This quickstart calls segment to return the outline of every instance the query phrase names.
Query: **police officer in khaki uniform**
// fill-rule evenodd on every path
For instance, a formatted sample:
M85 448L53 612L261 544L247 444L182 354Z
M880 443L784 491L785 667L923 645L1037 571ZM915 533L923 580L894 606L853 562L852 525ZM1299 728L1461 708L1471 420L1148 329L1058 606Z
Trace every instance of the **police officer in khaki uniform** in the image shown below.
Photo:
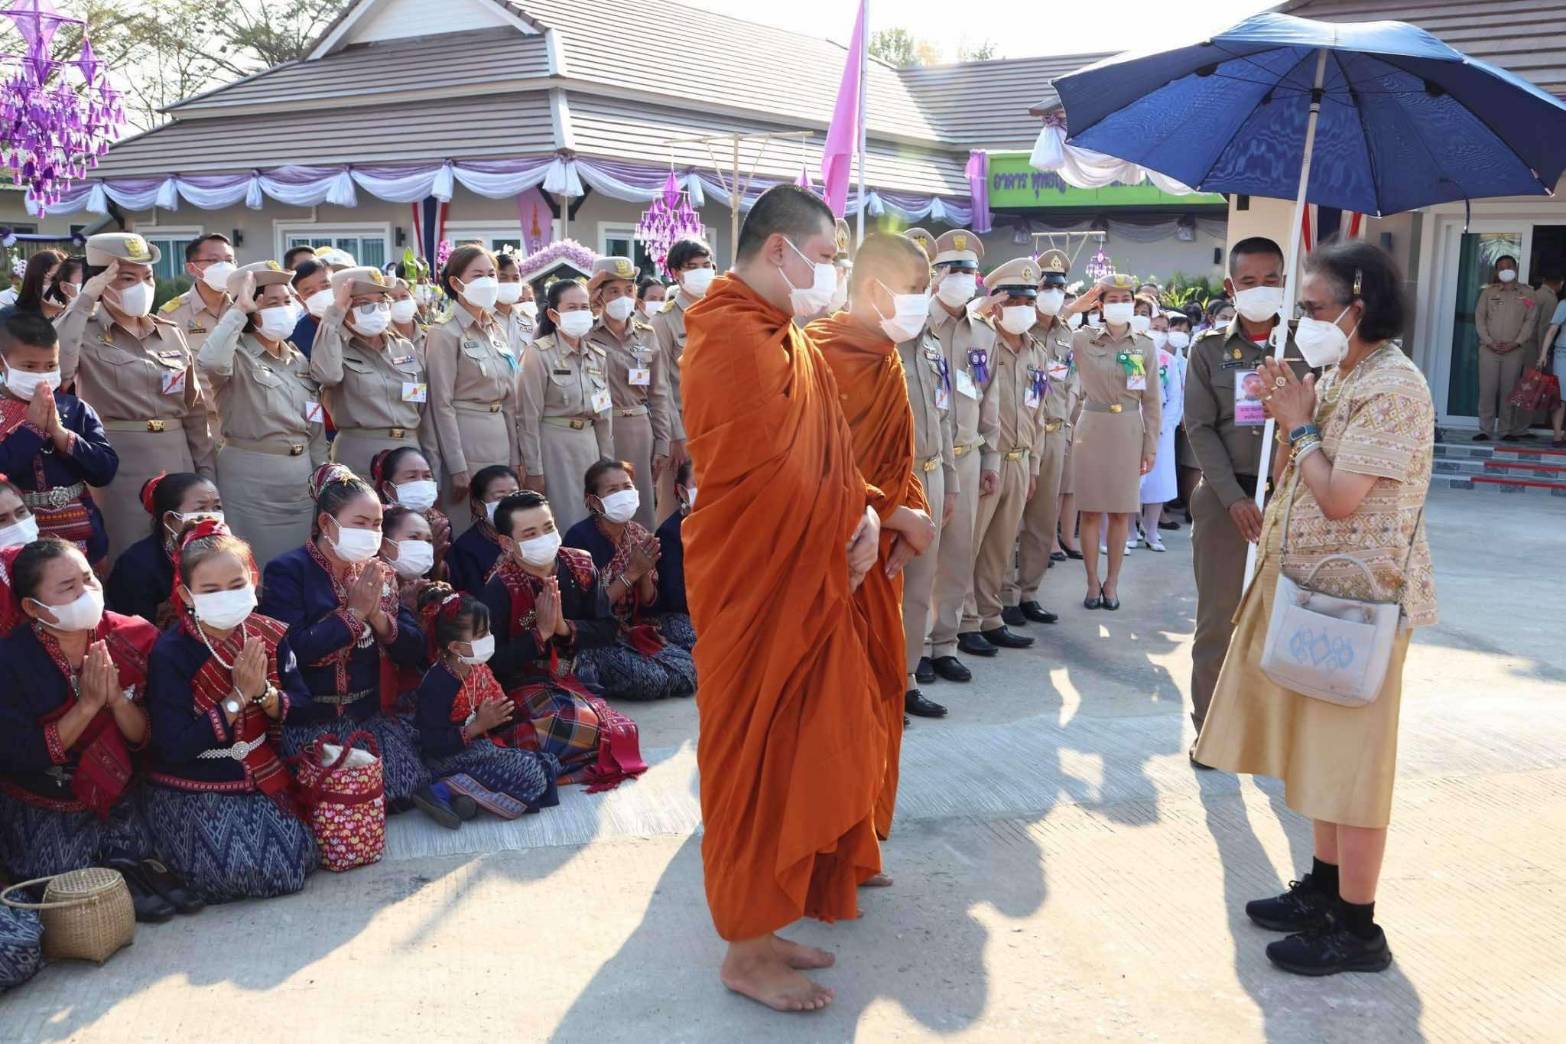
M1231 636L1233 616L1242 594L1248 540L1254 542L1261 533L1262 513L1254 502L1265 419L1259 404L1240 399L1245 408L1236 416L1236 393L1271 351L1268 341L1277 320L1276 315L1252 319L1241 313L1229 325L1200 333L1190 345L1184 403L1184 422L1191 447L1203 475L1191 498L1193 563L1197 592L1196 625L1192 651L1192 722L1200 733ZM1253 315L1261 316L1266 308L1253 308L1248 292L1258 288L1276 292L1260 295L1264 301L1281 302L1285 263L1281 249L1270 240L1258 238L1237 243L1231 255L1226 287ZM1291 334L1285 354L1295 357Z
M321 319L309 361L311 375L320 383L327 408L338 430L331 448L331 458L362 477L370 476L370 463L383 451L435 442L427 411L428 389L423 350L401 336L391 327L391 279L376 267L358 267L335 272L330 279L335 299Z
M1540 321L1548 324L1549 314L1541 319L1533 291L1518 280L1518 266L1515 257L1504 256L1496 261L1494 281L1482 289L1475 307L1475 323L1479 349L1479 421L1481 430L1474 441L1488 441L1500 434L1504 441L1517 441L1526 429L1527 418L1507 402L1535 345Z
M681 409L679 361L683 353L686 337L684 311L705 294L716 274L711 248L701 239L683 237L672 245L665 262L666 269L677 285L677 290L667 295L663 307L650 319L663 361L670 401L670 465L657 480L656 518L661 522L680 509L674 488L674 473L687 457L685 449L686 434Z
M974 536L975 556L972 591L965 606L961 635L981 634L993 647L1019 649L1033 646L1034 638L1013 633L1003 622L1003 589L1011 570L1024 508L1036 491L1045 430L1044 403L1048 356L1044 344L1031 333L1039 318L1035 306L1041 270L1030 256L1009 261L992 271L987 279L998 339L990 355L990 377L985 392L985 406L993 421L981 451L980 494Z
M219 233L210 233L190 242L185 249L186 260L185 271L192 280L192 287L184 293L167 301L158 315L179 327L193 352L199 352L211 330L231 302L226 291L228 278L236 268L234 251L228 238Z
M1018 566L1014 581L1007 585L1003 618L1010 627L1028 623L1054 624L1058 616L1042 607L1037 595L1051 561L1051 552L1059 522L1062 481L1072 413L1079 397L1077 376L1070 366L1072 331L1065 314L1064 301L1069 259L1061 250L1050 250L1038 259L1042 277L1036 307L1038 318L1031 335L1043 346L1045 386L1042 414L1044 432L1038 459L1038 482L1024 512L1019 535Z
M218 410L223 422L223 447L218 456L218 486L222 494L225 518L235 533L250 544L258 566L309 541L314 514L309 489L311 474L329 456L319 384L311 374L309 361L288 339L295 323L290 286L293 275L271 260L242 266L232 274L227 288L234 301L212 330L196 361L218 396Z
M548 495L558 528L562 533L589 515L585 500L586 470L600 458L617 459L612 423L613 398L610 389L606 351L587 338L594 324L586 288L575 281L562 280L550 285L536 338L525 355L519 382L518 434L525 486Z
M926 325L917 336L896 345L903 366L914 423L916 473L920 476L935 530L934 542L904 566L903 613L908 676L905 711L921 717L945 717L947 708L925 697L917 685L934 681L933 669L924 653L931 612L941 533L945 517L956 507L958 477L952 447L952 382L941 344ZM921 247L929 258L933 252L933 238L921 229L908 229L903 234Z
M519 365L526 348L532 342L535 332L536 308L531 313L522 307L523 301L532 301L533 289L521 277L517 257L507 249L496 254L497 274L500 283L496 306L496 313L505 330L512 355Z
M654 482L669 465L671 437L670 398L663 357L651 326L637 316L636 287L637 270L632 260L624 257L604 257L596 261L588 285L590 303L599 318L586 340L604 356L611 396L613 445L618 459L632 463L639 504L634 520L650 531L654 530Z
M970 682L972 673L955 655L959 647L969 655L996 656L997 649L979 635L959 636L963 610L972 588L974 558L974 532L980 496L980 463L978 450L993 433L993 410L986 414L983 408L996 334L987 320L972 315L967 307L975 292L983 243L969 230L944 232L936 241L934 258L935 282L928 329L939 339L953 385L952 404L953 444L958 502L941 535L934 595L935 611L929 638L929 654L935 675L949 681Z
M60 340L62 380L76 381L78 394L96 409L119 457L119 468L111 485L95 493L105 520L111 557L145 536L146 517L139 497L147 479L164 472L194 471L211 480L216 475L216 460L207 407L195 369L195 356L180 327L166 319L149 315L155 285L151 266L160 260L161 251L136 233L104 233L88 237L85 248L88 277L81 291L55 321Z

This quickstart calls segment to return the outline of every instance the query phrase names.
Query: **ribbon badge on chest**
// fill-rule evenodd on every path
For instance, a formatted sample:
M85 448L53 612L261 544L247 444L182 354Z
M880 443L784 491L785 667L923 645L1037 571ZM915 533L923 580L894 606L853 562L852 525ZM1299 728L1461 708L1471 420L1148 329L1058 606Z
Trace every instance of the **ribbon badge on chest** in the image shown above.
M943 353L934 359L941 389L948 397L952 390L951 378L949 365Z
M976 383L982 385L989 383L990 375L988 365L988 353L982 349L970 349L968 353L968 362Z
M1128 377L1133 377L1145 375L1145 365L1142 357L1138 354L1134 355L1126 352L1119 352L1116 357L1118 362Z
M1041 401L1049 392L1051 385L1047 374L1044 370L1030 367L1028 371L1030 382L1030 389L1034 397Z

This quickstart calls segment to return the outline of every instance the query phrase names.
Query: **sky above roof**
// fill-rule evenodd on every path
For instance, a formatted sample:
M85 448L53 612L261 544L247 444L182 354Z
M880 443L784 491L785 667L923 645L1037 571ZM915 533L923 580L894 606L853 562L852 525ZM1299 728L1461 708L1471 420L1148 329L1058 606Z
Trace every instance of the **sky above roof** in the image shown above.
M994 42L996 58L1016 58L1040 55L1154 49L1216 31L1277 4L1263 0L1200 0L1194 3L1172 4L1167 0L1121 0L1101 9L1113 16L1106 20L1084 17L1093 6L1074 3L1023 5L1014 18L1006 15L1004 7L978 7L984 14L974 21L961 16L964 6L951 0L870 0L870 31L899 27L935 44L943 61L955 61L959 45L975 47L987 41ZM751 0L679 0L685 4L845 43L852 30L856 7L853 0L790 0L786 3L759 4Z

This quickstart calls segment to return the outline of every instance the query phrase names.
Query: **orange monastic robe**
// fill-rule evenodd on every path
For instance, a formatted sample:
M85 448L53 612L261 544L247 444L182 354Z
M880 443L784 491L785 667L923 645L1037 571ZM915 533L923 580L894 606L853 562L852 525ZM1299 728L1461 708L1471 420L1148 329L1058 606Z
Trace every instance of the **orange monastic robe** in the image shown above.
M807 329L834 373L840 394L840 405L851 429L856 463L863 480L881 493L871 501L884 522L900 506L928 512L922 484L914 472L915 434L904 369L894 343L877 330L861 326L844 311L814 322ZM895 806L899 769L906 677L905 644L902 615L903 575L888 578L882 568L892 542L892 533L883 530L880 561L865 578L854 597L867 622L870 653L879 709L886 734L885 773L875 812L876 829L881 838L889 837Z
M686 314L688 338L681 362L683 413L701 500L684 524L686 591L697 640L700 793L704 822L702 849L708 902L718 934L730 941L766 935L805 915L829 921L858 916L856 887L881 868L872 818L883 767L865 752L883 745L863 627L850 592L846 549L868 503L868 492L854 465L850 434L836 401L837 388L815 345L790 320L733 275L725 275Z

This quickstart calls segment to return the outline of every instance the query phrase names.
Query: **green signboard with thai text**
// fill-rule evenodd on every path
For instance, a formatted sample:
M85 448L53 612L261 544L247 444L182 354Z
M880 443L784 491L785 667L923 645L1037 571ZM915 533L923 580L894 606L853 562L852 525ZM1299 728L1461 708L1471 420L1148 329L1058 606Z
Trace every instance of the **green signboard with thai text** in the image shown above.
M1207 193L1177 195L1166 193L1147 182L1132 186L1118 184L1098 189L1082 189L1066 185L1056 173L1036 170L1029 165L1030 153L992 153L989 158L989 203L992 210L1067 207L1180 206L1225 205L1222 195Z

